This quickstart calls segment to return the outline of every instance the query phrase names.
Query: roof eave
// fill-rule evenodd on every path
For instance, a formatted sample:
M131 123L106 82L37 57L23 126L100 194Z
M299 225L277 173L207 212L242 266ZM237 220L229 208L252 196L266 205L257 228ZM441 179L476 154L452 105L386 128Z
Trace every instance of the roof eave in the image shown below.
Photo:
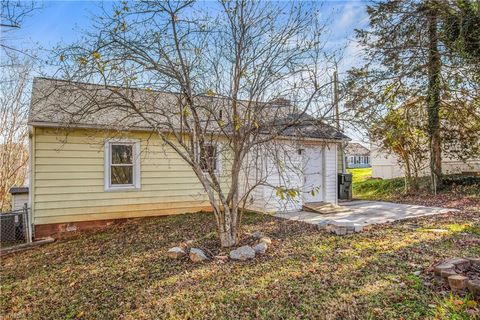
M52 128L61 129L84 129L107 130L113 130L125 132L151 132L156 131L150 127L132 127L121 129L123 128L105 126L85 124L66 124L51 122L46 122L32 121L27 124L33 127ZM331 142L338 143L347 142L351 140L349 137L345 136L341 138L327 138L305 137L301 137L289 136L285 135L283 136L279 136L280 139L289 140L298 139L296 140L307 141ZM169 130L163 130L163 132L169 132Z

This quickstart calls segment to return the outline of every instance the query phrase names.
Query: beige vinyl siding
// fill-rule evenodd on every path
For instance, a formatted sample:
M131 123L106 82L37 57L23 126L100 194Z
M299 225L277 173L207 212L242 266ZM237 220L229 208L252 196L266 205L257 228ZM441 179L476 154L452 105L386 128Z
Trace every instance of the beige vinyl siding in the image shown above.
M110 137L108 133L91 130L80 130L68 131L44 128L35 128L33 141L34 163L33 187L34 191L34 224L41 224L110 219L172 214L198 211L210 207L208 199L196 176L189 166L174 150L163 143L158 136L147 133L129 133L122 137L115 138L140 139L141 157L140 168L141 183L140 190L104 191L104 148L105 140ZM227 157L222 156L222 181L228 184L228 176L225 172Z

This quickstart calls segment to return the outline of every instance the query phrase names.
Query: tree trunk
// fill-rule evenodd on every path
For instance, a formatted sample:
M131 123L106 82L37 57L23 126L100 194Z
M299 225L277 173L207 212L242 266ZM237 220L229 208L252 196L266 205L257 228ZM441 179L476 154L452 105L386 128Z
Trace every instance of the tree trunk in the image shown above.
M410 162L408 158L408 154L407 156L404 160L405 164L405 193L407 194L411 192L412 190L412 177L411 173Z
M220 232L219 234L221 245L223 248L231 247L237 244L237 239L236 232L229 232L223 231L225 232Z
M218 227L218 231L221 244L222 247L231 247L237 244L237 230L234 217L237 213L237 212L228 208L223 208L223 212L219 214L224 218L220 219L220 224L216 227Z
M429 43L428 86L428 90L427 97L428 105L427 109L428 113L428 127L430 154L431 188L434 193L435 193L437 189L442 189L442 175L441 152L440 121L440 83L441 61L438 46L437 17L435 8L431 8L428 12Z

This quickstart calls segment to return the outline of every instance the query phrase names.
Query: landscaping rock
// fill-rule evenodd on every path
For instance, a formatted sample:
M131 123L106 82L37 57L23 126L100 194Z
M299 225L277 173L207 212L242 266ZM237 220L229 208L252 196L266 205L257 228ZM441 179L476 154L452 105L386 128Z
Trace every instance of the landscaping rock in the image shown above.
M444 270L448 270L449 269L453 270L455 266L453 264L445 263L441 263L434 267L434 273L439 276L441 276L441 272Z
M197 248L191 248L189 256L191 261L196 262L201 262L207 260L208 260L208 258L202 250Z
M261 237L259 241L261 244L262 242L268 244L266 245L270 245L272 242L271 238L267 237Z
M455 291L460 291L465 289L468 281L469 280L468 277L467 277L460 275L453 275L448 277L448 282L450 286L451 289Z
M186 252L180 247L172 247L174 248L170 248L167 252L167 256L172 259L177 259L181 258L186 255Z
M320 230L326 229L329 224L331 224L331 220L322 220L324 221L320 221L317 225L317 228Z
M332 221L329 221L324 223L320 223L318 226L319 229L324 229L328 232L333 233L337 235L344 235L351 234L364 231L363 230L363 225L359 224L351 223L344 223Z
M214 257L216 258L215 259L222 261L227 261L229 259L228 255L218 255Z
M480 268L480 258L468 258L469 262L470 260L471 265L475 267Z
M472 294L473 295L477 297L480 297L480 280L469 280L467 283L467 287L468 289Z
M451 269L444 269L443 271L442 269L440 276L444 279L448 279L450 276L457 275L457 272L455 270Z
M338 226L334 231L335 234L338 235L346 235L347 233L347 227L345 226Z
M187 250L190 246L191 248L194 242L193 240L188 240L184 242L181 242L178 246L184 250Z
M361 232L363 231L363 225L352 223L347 225L347 234L349 234Z
M446 261L445 263L449 264L453 264L455 267L461 270L465 270L469 268L471 264L470 261L470 260L462 258L454 258Z
M249 259L253 259L255 256L255 251L252 247L248 246L243 246L229 252L230 258L234 260L240 260L244 261Z
M347 233L347 227L343 225L331 225L330 232L335 233L337 235L346 235Z
M263 233L259 231L256 231L252 233L251 236L251 237L255 239L259 239L265 236L264 235Z
M363 225L358 224L354 224L354 232L359 233L357 232L362 232L363 230Z
M355 232L355 228L353 224L349 224L345 226L346 228L346 233L349 234L353 234Z
M267 243L263 242L261 242L259 243L253 247L254 250L256 254L265 254L268 247Z

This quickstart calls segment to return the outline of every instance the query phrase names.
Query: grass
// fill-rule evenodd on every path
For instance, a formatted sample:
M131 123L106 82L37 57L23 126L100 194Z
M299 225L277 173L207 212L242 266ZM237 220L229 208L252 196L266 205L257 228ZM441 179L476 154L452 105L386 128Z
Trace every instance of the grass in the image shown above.
M213 255L223 251L218 245L212 216L206 213L133 220L121 225L112 226L103 231L80 235L38 248L2 258L0 273L1 279L0 318L5 319L141 319L160 318L183 319L409 319L471 319L479 316L478 302L465 295L451 295L442 283L431 276L432 265L444 258L456 256L480 256L480 213L478 203L458 213L369 227L362 233L342 237L331 235L299 222L282 220L265 215L246 214L242 243L249 243L248 233L259 230L273 238L273 244L267 254L252 261L222 263L218 259L195 265L187 260L170 260L166 258L166 250L182 241L194 238L196 246L209 249ZM429 229L444 229L448 232L430 232ZM418 276L413 274L416 270L422 273Z
M353 168L351 169L347 169L348 172L352 174L353 183L356 183L364 181L372 177L372 168Z
M420 189L416 194L405 194L405 182L404 178L382 179L370 178L363 169L350 169L353 176L353 196L358 199L373 200L398 201L406 200L408 202L415 201L417 197L422 201L427 200L433 204L436 201L442 204L449 200L458 200L459 198L480 200L480 177L476 176L448 175L444 176L445 184L445 188L438 192L438 196L431 196L429 188L429 177L422 177L419 179Z

